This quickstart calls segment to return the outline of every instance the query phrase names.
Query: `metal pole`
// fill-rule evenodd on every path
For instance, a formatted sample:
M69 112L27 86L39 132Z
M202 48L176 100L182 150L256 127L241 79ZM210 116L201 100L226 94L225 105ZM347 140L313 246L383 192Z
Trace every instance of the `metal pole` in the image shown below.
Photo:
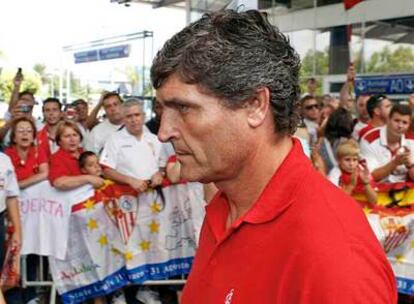
M365 34L365 29L366 25L365 18L365 10L364 8L363 14L363 18L361 28L361 55L360 72L361 74L365 73Z
M65 105L66 104L70 103L71 95L71 90L70 77L71 79L70 71L71 70L67 69L66 86L66 101Z
M144 32L143 44L143 48L142 67L142 94L140 95L144 96L145 88L145 48L146 32Z
M63 101L63 71L61 68L59 71L59 98L62 103Z
M312 73L314 77L316 74L316 29L317 25L316 16L317 4L317 0L314 0L313 3L314 20L313 33L313 60Z
M154 39L153 35L154 35L152 32L151 39L151 57L153 60L154 56ZM151 83L150 85L151 98L152 97L154 96L153 87Z

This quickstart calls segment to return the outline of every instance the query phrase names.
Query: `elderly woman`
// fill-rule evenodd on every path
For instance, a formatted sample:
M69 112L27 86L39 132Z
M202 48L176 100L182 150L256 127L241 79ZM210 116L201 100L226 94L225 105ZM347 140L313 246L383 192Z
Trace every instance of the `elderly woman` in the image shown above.
M40 149L35 145L36 129L34 121L26 117L21 117L13 121L11 128L11 146L4 151L10 158L14 167L20 189L22 189L47 179L48 173L48 160L42 149Z
M78 159L83 150L81 147L82 135L75 122L69 121L62 121L57 128L56 137L56 141L59 146L59 150L51 156L50 163L49 180L53 186L60 190L68 190L76 188L83 185L90 184L96 188L100 187L104 184L104 180L97 176L85 174L87 175L82 174L78 163Z

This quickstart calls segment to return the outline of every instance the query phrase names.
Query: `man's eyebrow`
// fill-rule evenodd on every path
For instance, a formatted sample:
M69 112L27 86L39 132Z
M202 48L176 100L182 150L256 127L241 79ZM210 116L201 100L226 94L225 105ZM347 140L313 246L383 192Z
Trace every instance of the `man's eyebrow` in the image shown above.
M176 98L172 98L170 99L166 99L159 102L163 105L161 106L172 107L182 105L191 105L193 104L188 101Z

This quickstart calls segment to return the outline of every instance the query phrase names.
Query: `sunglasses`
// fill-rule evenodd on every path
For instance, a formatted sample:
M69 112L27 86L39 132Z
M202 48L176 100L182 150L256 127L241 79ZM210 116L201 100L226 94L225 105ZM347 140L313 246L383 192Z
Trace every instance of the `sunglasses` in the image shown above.
M320 109L320 108L319 104L311 104L313 105L309 105L305 106L305 109L308 110L316 109Z

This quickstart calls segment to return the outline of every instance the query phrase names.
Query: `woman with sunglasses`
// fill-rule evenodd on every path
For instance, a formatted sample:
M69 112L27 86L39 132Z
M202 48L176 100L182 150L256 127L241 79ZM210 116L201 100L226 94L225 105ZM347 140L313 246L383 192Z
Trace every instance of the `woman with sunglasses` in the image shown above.
M4 152L9 156L14 167L18 183L20 189L24 189L39 182L46 180L48 175L48 161L43 149L39 149L35 143L36 133L36 127L32 119L24 116L16 119L12 122L10 135L11 141L11 145ZM40 260L34 255L28 255L26 262L27 262L27 271L28 279L32 280L36 279L37 268ZM17 290L12 294L17 297L21 296L28 302L37 298L38 296L34 287L28 287L23 290ZM15 223L12 223L15 230Z
M11 129L11 145L4 151L10 158L14 167L20 189L22 189L47 179L48 173L48 160L42 149L40 149L35 145L36 129L34 122L30 119L26 117L21 117L13 121Z

